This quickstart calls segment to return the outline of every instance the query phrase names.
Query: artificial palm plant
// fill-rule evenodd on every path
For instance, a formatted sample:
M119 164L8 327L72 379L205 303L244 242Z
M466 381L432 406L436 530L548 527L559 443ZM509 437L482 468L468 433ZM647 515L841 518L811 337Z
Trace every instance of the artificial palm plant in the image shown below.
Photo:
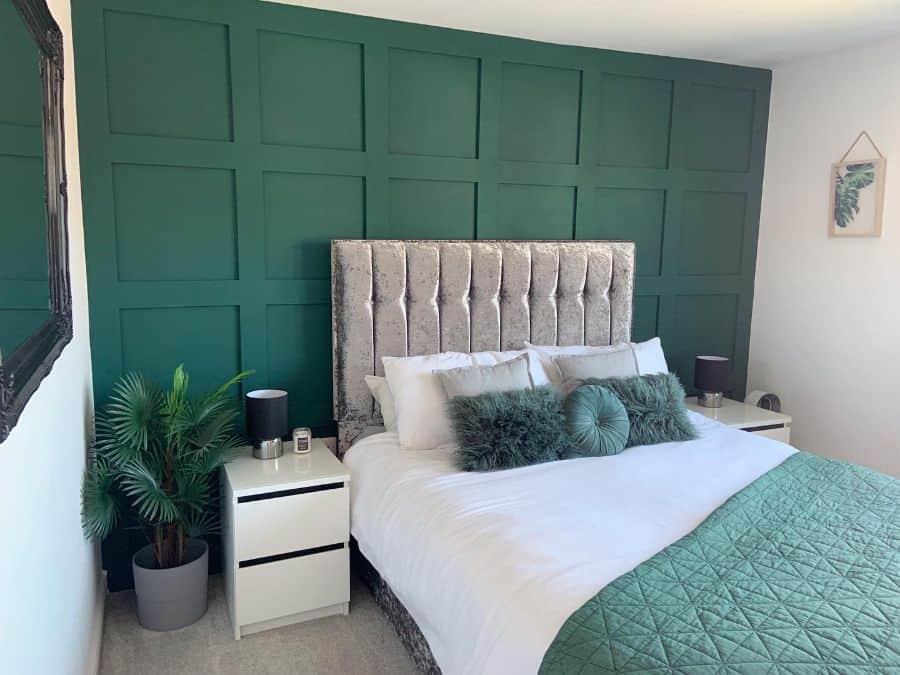
M170 568L183 564L186 538L199 538L216 529L217 521L211 502L212 481L218 469L233 458L242 443L233 431L238 414L230 388L250 373L240 373L212 392L193 398L188 395L189 378L183 367L179 365L174 374L171 391L163 392L137 373L126 374L114 387L110 402L96 416L96 436L82 488L82 520L85 536L97 539L105 538L120 518L122 497L130 501L139 522L151 538L157 568Z

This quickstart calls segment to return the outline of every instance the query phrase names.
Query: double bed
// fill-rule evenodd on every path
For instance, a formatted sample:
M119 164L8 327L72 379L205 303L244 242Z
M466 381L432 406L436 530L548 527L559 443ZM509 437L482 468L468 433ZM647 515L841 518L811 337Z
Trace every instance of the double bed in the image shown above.
M731 429L692 413L697 440L634 447L612 457L572 459L488 473L460 472L453 463L453 446L414 451L402 448L396 432L387 432L363 378L383 373L381 357L521 348L524 343L606 345L630 340L635 247L627 242L446 242L337 241L333 244L334 396L340 450L351 473L351 531L356 542L359 566L423 672L466 673L561 672L881 672L900 669L900 492L896 481L860 468L799 453L781 442Z

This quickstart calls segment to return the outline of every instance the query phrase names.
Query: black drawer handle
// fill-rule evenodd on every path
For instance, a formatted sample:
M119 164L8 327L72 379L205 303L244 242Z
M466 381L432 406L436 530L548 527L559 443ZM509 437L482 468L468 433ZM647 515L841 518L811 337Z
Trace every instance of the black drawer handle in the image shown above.
M344 543L322 546L286 553L256 558L239 562L239 567L243 568L285 560L293 558L302 557L345 548Z
M344 482L336 482L312 486L250 495L238 497L238 503L244 503L272 499L300 494L310 493L329 490L339 489L344 487Z
M749 427L744 428L743 430L748 432L752 432L785 428L785 424L781 423L779 424L774 424Z

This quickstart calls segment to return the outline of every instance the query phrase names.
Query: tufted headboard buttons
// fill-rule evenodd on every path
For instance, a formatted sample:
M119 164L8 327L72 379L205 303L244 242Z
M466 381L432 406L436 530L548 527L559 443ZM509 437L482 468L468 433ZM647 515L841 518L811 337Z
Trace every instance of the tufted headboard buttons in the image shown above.
M630 340L635 260L635 243L620 241L518 241L334 240L332 244L333 390L334 416L338 424L338 449L341 454L360 436L381 428L382 420L363 378L369 374L383 375L382 357L418 355L452 351L468 352L520 349L525 343L561 345L606 345Z

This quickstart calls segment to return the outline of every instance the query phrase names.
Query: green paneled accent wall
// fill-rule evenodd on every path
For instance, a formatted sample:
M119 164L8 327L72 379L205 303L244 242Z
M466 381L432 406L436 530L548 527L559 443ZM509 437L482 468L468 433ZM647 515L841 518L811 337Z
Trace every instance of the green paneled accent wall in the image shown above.
M257 370L246 386L280 386L290 390L292 424L326 428L331 422L329 240L338 237L557 239L622 238L638 242L634 335L640 339L661 335L673 366L688 385L696 352L713 352L735 357L735 391L744 389L770 79L769 71L678 59L554 45L246 0L82 0L73 7L95 391L100 402L122 371L133 368L161 378L183 360L202 385L224 378L240 367ZM105 547L124 569L129 542L122 539Z

